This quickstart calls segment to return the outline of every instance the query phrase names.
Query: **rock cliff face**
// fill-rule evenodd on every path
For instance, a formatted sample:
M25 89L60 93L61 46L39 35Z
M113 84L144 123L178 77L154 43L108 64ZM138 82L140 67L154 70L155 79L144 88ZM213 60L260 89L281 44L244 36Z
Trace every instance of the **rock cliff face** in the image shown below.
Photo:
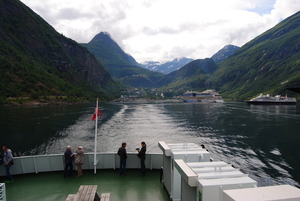
M64 58L57 60L56 67L62 72L66 72L75 70L79 73L74 73L72 77L70 77L71 81L77 82L77 78L86 80L89 84L98 85L104 84L112 81L111 77L101 64L96 60L93 54L92 54L84 48L73 41L69 40L65 40L65 38L59 38L59 40L64 47L66 54ZM55 60L56 56L52 59Z
M113 83L111 76L89 51L74 41L58 33L46 22L39 16L18 0L1 0L0 5L0 52L1 74L7 75L7 79L1 84L8 84L13 88L18 88L12 83L17 81L21 85L25 83L27 77L32 77L31 82L35 85L41 82L45 89L39 92L49 94L59 91L60 92L64 91L62 86L67 83L75 88L82 87L81 91L88 91L96 86L101 91L101 87ZM25 93L39 90L33 87ZM16 95L24 95L24 91L19 91Z

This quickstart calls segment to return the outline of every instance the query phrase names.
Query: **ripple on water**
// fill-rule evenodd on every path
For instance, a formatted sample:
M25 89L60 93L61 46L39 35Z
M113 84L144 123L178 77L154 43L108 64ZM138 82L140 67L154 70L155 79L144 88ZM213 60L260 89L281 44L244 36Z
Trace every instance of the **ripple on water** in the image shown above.
M99 152L116 152L123 141L127 143L127 152L135 152L135 148L139 147L141 141L146 141L148 152L161 152L157 145L157 141L165 141L171 143L193 142L199 144L205 144L215 160L222 160L239 168L258 182L260 186L288 183L299 186L299 181L295 181L300 170L295 161L291 160L299 158L299 153L294 154L291 144L295 147L299 141L298 132L300 128L300 112L292 108L268 107L254 107L238 103L212 104L193 104L175 103L173 104L107 104L102 107L103 118L98 125L98 139L97 146ZM54 137L33 149L31 153L62 153L67 144L75 147L79 145L84 146L86 152L94 152L94 122L90 120L93 108L87 108L92 111L85 111L75 123L62 130L58 130Z

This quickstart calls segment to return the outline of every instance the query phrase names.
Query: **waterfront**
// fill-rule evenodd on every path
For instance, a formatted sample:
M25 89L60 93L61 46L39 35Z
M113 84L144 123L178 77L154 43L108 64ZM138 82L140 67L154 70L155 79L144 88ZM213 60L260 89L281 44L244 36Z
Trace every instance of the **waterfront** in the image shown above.
M288 183L300 187L300 177L300 145L299 135L300 125L300 106L250 106L245 103L235 103L142 103L138 104L130 103L99 103L103 117L98 123L98 152L116 152L122 142L126 140L128 152L134 152L136 148L140 146L140 141L146 141L148 148L148 152L161 152L157 146L157 141L176 142L192 142L206 145L215 160L221 160L233 164L253 178L258 181L259 185L268 185ZM94 123L91 119L94 109L94 104L80 104L71 106L66 105L31 107L0 107L0 114L1 142L10 146L14 152L28 155L39 154L62 153L68 144L74 147L80 145L84 146L86 152L92 152L94 145Z

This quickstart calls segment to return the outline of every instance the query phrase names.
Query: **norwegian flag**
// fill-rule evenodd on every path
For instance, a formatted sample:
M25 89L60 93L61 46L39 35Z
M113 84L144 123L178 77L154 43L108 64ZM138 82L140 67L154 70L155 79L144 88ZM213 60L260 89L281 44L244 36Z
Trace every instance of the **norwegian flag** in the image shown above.
M102 115L100 109L101 108L96 107L94 113L92 117L92 121L94 121L95 120L97 115L101 118L99 119L102 119Z

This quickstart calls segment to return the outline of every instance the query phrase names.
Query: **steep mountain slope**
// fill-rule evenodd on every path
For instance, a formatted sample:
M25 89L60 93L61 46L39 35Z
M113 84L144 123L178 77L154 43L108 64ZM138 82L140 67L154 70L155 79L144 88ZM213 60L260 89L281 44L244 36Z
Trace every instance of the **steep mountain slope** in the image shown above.
M120 47L111 37L109 33L105 32L101 32L95 36L94 37L88 44L80 44L88 48L91 52L96 53L98 53L94 55L98 55L99 60L105 67L108 66L114 70L118 69L119 64L121 64L129 66L137 66L139 65L132 56L124 52ZM116 71L112 71L113 74Z
M108 70L111 75L120 81L130 86L139 87L154 87L156 81L162 77L162 74L156 72L152 72L143 68L139 67L139 65L132 56L129 55L124 52L115 41L111 38L109 34L105 32L101 32L94 37L89 43L85 44L80 44L87 48L90 52L94 54L98 61Z
M142 67L152 71L154 71L162 73L167 74L173 71L178 70L178 69L192 61L194 60L192 59L191 59L183 57L184 58L175 58L174 60L162 63L153 61L147 61L141 64Z
M231 55L237 50L240 48L240 47L232 45L226 45L211 57L215 62L215 63L219 63Z
M297 13L284 20L271 29L252 40L243 46L228 58L221 62L218 70L214 73L212 81L213 86L224 96L226 96L232 99L241 100L247 99L260 93L269 93L274 95L278 93L284 94L287 92L284 88L300 85L300 12Z
M106 92L106 88L113 92L118 91L109 74L95 58L91 53L71 39L69 39L58 33L46 22L30 9L18 0L2 0L0 3L0 70L1 75L0 86L1 97L28 96L33 93L44 96L49 95L54 95L58 96L65 95L76 97L92 97L101 95L102 98L114 97L113 93Z
M210 86L210 77L213 72L217 69L217 65L215 63L212 59L206 58L208 59L201 59L195 60L189 63L178 70L172 72L167 75L157 83L158 85L168 89L180 89L181 91L190 90L203 90Z

